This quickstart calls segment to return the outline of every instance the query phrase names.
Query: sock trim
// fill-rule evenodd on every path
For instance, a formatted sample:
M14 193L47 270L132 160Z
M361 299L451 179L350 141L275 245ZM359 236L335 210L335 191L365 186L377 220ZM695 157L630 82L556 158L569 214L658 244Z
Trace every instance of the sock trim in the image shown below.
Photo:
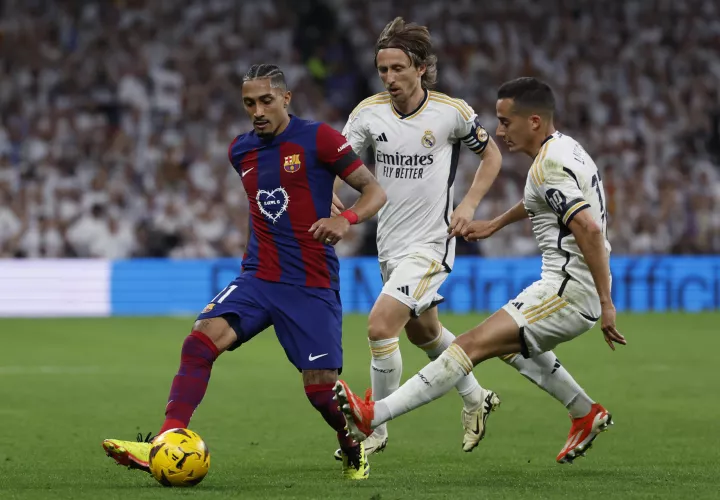
M220 355L219 351L217 347L211 339L204 333L200 331L193 330L190 335L190 336L195 338L204 343L207 347L211 349L216 359Z
M436 338L424 344L418 345L416 346L426 351L430 351L436 349L439 344L441 343L444 336L445 330L442 326L440 332Z
M334 389L334 383L328 383L326 384L311 384L304 387L306 394L311 394L319 392L323 392Z
M469 374L473 368L473 363L467 355L465 351L457 344L453 343L447 348L445 352L457 362L465 373L465 375Z
M385 359L391 356L395 352L399 349L399 338L395 338L391 339L387 339L378 341L369 341L371 354L374 359Z

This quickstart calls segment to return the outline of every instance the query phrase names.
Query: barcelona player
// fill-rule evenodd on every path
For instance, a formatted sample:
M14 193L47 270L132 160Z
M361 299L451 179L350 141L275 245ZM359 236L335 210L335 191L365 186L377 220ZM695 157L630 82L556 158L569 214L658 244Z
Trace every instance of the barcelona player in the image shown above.
M237 137L229 147L229 160L241 178L250 203L250 232L241 274L214 298L199 315L190 334L183 343L179 370L172 383L161 433L172 428L186 428L193 413L204 397L214 362L221 353L235 349L272 325L290 361L301 372L307 397L337 434L343 458L343 475L349 479L365 479L370 471L363 445L346 436L344 418L333 399L333 388L342 367L341 323L342 311L339 293L339 263L333 247L347 232L351 224L357 224L375 215L387 200L384 191L344 137L326 124L301 119L287 113L291 98L282 71L274 64L253 65L243 78L243 104L253 123L253 130ZM137 442L109 439L102 442L106 453L121 465L147 471L151 441ZM361 193L353 207L331 217L334 179L337 175Z

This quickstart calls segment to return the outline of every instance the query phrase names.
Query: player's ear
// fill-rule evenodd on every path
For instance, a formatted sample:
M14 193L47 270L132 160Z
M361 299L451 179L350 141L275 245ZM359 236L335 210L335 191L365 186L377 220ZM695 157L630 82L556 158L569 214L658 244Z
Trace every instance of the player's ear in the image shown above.
M422 77L425 73L427 69L427 65L423 64L422 64L417 67L419 74L420 77Z
M290 91L286 91L284 97L284 108L287 108L290 104L292 96L292 94Z
M540 129L541 125L542 119L539 115L535 114L533 114L529 116L529 118L530 124L533 131Z

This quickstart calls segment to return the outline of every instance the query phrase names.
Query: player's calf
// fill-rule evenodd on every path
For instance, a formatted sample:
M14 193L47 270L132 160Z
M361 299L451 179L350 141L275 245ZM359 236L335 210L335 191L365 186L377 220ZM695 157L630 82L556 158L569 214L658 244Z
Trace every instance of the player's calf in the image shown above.
M187 428L193 413L204 397L214 362L220 353L216 345L205 333L195 330L185 339L181 352L181 360L179 369L172 383L165 414L166 418L160 433L172 428Z
M321 384L311 384L305 386L306 396L315 409L319 412L331 428L336 431L337 436L340 448L343 452L352 454L352 449L358 445L352 438L348 437L345 427L345 419L337 404L334 400L335 395L333 389L335 383L323 383ZM337 376L335 371L335 378Z

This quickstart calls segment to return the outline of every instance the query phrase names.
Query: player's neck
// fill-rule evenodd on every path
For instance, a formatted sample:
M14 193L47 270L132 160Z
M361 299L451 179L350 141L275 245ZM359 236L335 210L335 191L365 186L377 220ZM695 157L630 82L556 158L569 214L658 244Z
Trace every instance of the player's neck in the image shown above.
M538 154L540 150L550 136L556 132L554 125L550 124L543 132L542 134L538 134L537 138L533 142L531 146L526 152L530 157L534 159Z
M277 136L284 132L286 128L287 128L289 124L291 119L289 113L283 120L276 130L274 135Z
M402 102L397 102L393 101L392 103L396 110L405 115L411 114L413 112L420 106L425 97L425 89L422 88L422 86L418 86L410 97Z

